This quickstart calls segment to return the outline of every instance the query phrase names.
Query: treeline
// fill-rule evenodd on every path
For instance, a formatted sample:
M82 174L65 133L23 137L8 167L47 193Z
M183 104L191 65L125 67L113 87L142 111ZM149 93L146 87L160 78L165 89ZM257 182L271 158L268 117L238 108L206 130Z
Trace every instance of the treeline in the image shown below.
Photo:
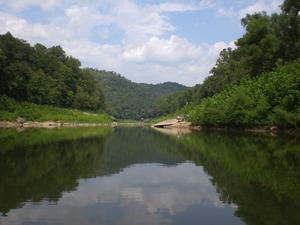
M243 79L240 84L227 89L220 93L205 99L192 110L190 112L190 119L192 123L204 126L231 127L246 127L268 125L277 125L282 127L286 126L295 127L300 124L300 61L283 66L279 64L274 71L265 74L255 79Z
M101 88L103 91L106 102L106 109L108 113L118 118L125 119L134 119L149 118L155 115L154 109L154 105L157 99L162 96L168 94L177 92L182 90L186 90L186 87L177 83L171 82L167 82L160 84L152 84L136 83L129 80L114 72L102 71L94 69L87 69L86 71L94 75L95 79L99 81Z
M285 0L282 5L280 14L276 14L268 15L264 12L247 15L241 22L246 32L242 37L235 42L236 48L234 49L229 48L222 51L215 65L210 72L210 76L201 85L197 85L189 90L184 92L162 97L156 104L156 115L162 115L170 113L177 109L187 105L193 106L198 104L203 105L209 103L202 103L203 99L213 96L225 90L227 91L218 96L223 96L230 92L243 98L246 94L244 92L244 80L254 79L267 73L273 74L275 80L280 79L285 80L285 78L299 81L297 77L300 74L290 73L288 68L292 67L296 68L300 61L296 61L300 55L300 14L299 16L300 5L300 1ZM298 94L297 90L300 90L299 84L296 84L295 93L289 93L287 87L282 88L286 91L281 93L282 101L286 101L284 95L292 95L292 98L298 99ZM292 65L283 68L284 72L280 72L280 68L275 69L274 75L272 72L277 65L283 65L292 63ZM271 93L266 93L268 98L272 98ZM277 87L271 83L264 85L269 86ZM292 109L283 107L288 112ZM283 106L278 101L278 107ZM236 85L241 85L241 87L232 87ZM201 106L199 106L197 112L199 113ZM202 118L200 115L194 118ZM194 122L200 123L199 119ZM271 80L266 80L266 82L271 82ZM216 96L214 99L221 98ZM207 102L214 100L205 100ZM207 107L202 108L204 111ZM233 120L237 123L241 122Z
M48 48L40 44L32 46L25 41L14 37L9 33L0 36L0 95L5 95L19 101L26 101L38 104L42 104L70 108L74 108L94 111L104 109L104 98L99 85L95 80L92 75L80 68L80 61L70 56L67 56L63 49L59 46Z

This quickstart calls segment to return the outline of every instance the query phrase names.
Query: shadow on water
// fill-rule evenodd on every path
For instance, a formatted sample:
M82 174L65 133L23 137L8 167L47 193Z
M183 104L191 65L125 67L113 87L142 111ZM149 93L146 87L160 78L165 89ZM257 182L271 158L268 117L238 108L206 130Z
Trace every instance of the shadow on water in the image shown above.
M220 198L225 203L234 203L237 207L235 215L239 217L247 224L255 224L259 225L268 224L272 225L289 224L300 224L300 182L300 143L297 137L269 137L256 135L242 134L206 133L195 133L182 139L179 142L188 147L184 154L187 159L190 159L198 165L202 165L204 169L211 177L211 181L216 188Z
M112 129L86 128L43 130L29 130L19 133L13 130L0 130L0 212L10 218L11 211L28 207L28 201L43 205L45 201L52 204L62 205L61 211L66 210L66 205L78 206L86 202L87 206L76 214L83 216L100 216L90 221L85 220L85 224L122 224L133 224L143 221L143 224L198 224L202 222L206 224L244 224L265 225L300 224L300 144L296 137L270 137L236 134L208 133L193 133L179 137L161 134L151 129L131 128ZM137 216L125 217L125 213L135 215L135 211L142 217L139 221ZM68 220L61 224L76 223ZM68 197L68 193L73 194L72 201ZM47 208L47 214L54 213ZM56 224L48 221L44 220L48 224ZM235 214L230 217L231 212Z
M184 157L179 154L178 146L173 144L166 138L150 130L147 131L148 135L140 132L140 129L130 129L129 133L127 129L118 129L113 132L109 129L88 128L80 128L78 129L36 130L30 129L18 134L15 130L1 130L0 143L1 143L0 160L0 211L4 214L17 207L22 207L22 203L29 201L38 202L44 199L54 202L58 201L62 194L62 192L75 190L78 185L77 180L81 178L89 178L99 176L107 176L122 171L124 168L134 164L143 163L159 163L167 165L173 165L184 161Z
M29 129L19 134L14 130L1 130L0 142L1 143L0 158L0 210L4 215L10 210L17 207L22 207L23 203L27 201L39 202L45 198L52 202L56 201L62 196L62 192L75 190L78 184L77 180L80 178L85 178L93 176L92 172L98 161L102 156L104 138L109 134L110 130L85 129L83 133L84 139L80 138L80 133L84 130L80 129L44 130Z

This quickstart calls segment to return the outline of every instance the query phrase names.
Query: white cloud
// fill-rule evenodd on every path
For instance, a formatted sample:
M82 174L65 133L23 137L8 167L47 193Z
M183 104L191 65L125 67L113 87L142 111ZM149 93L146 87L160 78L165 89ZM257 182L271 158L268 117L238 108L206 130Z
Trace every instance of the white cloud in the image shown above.
M167 3L162 3L157 6L158 11L163 12L178 12L193 11L198 9L198 7L197 5L189 4L177 3L165 2Z
M168 32L174 31L175 27L168 22L168 18L160 13L160 8L151 7L151 6L142 7L132 2L124 0L113 6L113 14L115 17L117 25L125 32L125 41L127 45L129 44L134 45L139 44L145 41L150 36L160 36Z
M144 45L134 48L128 48L123 45L117 45L97 44L84 40L78 40L64 43L65 48L68 53L76 57L80 58L83 64L98 68L104 68L108 70L114 70L137 82L162 82L170 80L188 85L192 85L196 83L202 82L207 75L210 69L214 64L216 59L223 48L233 47L233 43L218 42L212 45L194 45L184 39L174 36L170 38L166 39L155 37L150 38Z
M146 62L151 63L156 62L167 63L184 62L187 60L191 60L198 56L200 52L200 47L195 46L190 43L185 39L173 35L168 39L161 39L157 37L151 37L143 46L139 46L124 51L123 55L126 60L136 62Z
M4 4L20 9L34 4L46 9L54 7L58 4L63 5L63 14L53 17L49 17L44 23L31 23L13 13L5 13L0 11L0 33L9 32L32 43L40 42L48 46L60 44L68 53L81 60L84 66L96 67L100 69L113 70L122 74L133 81L154 83L168 81L174 81L189 85L202 82L215 62L221 50L233 45L230 43L218 42L214 44L195 44L182 37L174 34L176 28L164 13L198 10L207 7L211 7L211 1L200 1L196 4L167 2L154 5L140 5L128 0L102 1L66 1L46 0L42 1L28 0L15 0ZM115 25L124 35L121 42L117 44L108 44L102 43L94 39L109 38L111 25ZM108 8L104 11L101 7L105 2ZM92 35L94 40L89 40Z
M236 1L235 4L228 4L228 2L224 0L216 0L210 3L209 7L214 10L215 10L216 14L221 17L225 17L230 18L237 23L239 23L241 18L245 17L247 14L251 14L264 11L268 13L268 14L275 13L280 11L280 5L282 4L283 0L257 0L252 4L247 4L247 1Z
M118 72L122 72L122 65L123 63L121 58L122 52L122 46L118 45L98 44L83 39L81 40L75 40L64 43L65 49L68 53L81 60L84 66L94 67L96 68L109 70L113 70Z
M59 0L0 0L0 3L8 5L11 8L18 11L23 9L29 6L36 5L43 9L44 10L48 10L52 8L58 4L59 2Z
M270 14L270 13L279 12L280 8L281 3L282 5L282 0L257 0L255 3L247 7L240 10L239 13L239 17L242 18L248 14L252 14L257 12L261 12L264 11Z
M49 30L45 30L41 24L30 24L24 19L19 18L17 17L0 11L0 24L1 24L0 28L0 32L3 33L8 32L8 31L22 38L24 38L28 40L36 39L43 39L48 38L48 36Z

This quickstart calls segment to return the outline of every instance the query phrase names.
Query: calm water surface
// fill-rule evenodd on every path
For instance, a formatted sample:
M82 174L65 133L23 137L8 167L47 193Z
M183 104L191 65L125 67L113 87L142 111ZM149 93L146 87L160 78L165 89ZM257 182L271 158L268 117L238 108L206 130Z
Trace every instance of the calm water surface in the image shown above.
M92 128L45 130L26 130L19 133L13 130L0 130L0 225L22 224L27 225L57 225L62 224L71 225L112 225L158 224L207 225L268 225L300 225L300 143L296 137L270 137L235 134L207 133L194 133L186 135L169 136L147 128L119 128L114 130Z

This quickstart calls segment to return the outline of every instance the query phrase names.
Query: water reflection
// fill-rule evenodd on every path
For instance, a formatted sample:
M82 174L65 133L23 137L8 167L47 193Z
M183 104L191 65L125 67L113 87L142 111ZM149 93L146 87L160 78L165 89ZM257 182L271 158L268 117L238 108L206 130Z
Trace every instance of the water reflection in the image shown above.
M165 167L158 164L146 164L133 166L126 169L122 172L113 176L108 176L85 180L80 180L77 190L69 193L64 194L55 206L49 205L45 202L40 205L25 204L22 209L9 214L8 219L5 224L18 224L24 221L28 223L39 222L49 222L53 223L56 221L62 224L153 224L170 223L177 224L180 220L186 221L186 218L193 217L193 224L202 222L204 214L209 222L215 220L216 224L240 224L238 219L233 217L234 209L220 201L214 188L203 171L191 163L184 163L177 166Z
M298 212L300 208L299 196L299 142L295 139L287 139L216 134L189 134L179 138L161 134L152 130L134 128L128 129L106 130L92 129L37 131L32 130L18 135L11 131L0 134L1 147L0 154L0 210L5 216L0 217L0 224L136 224L300 224ZM31 141L23 142L28 137Z
M197 165L201 165L207 173L211 175L211 181L217 189L220 199L225 203L233 203L238 206L234 214L242 219L247 224L261 225L268 224L272 225L289 224L295 225L300 223L300 181L300 143L297 137L276 137L253 136L242 134L234 134L234 135L215 133L194 133L193 135L185 136L181 142L184 145L189 146L185 152L186 158L191 158Z

